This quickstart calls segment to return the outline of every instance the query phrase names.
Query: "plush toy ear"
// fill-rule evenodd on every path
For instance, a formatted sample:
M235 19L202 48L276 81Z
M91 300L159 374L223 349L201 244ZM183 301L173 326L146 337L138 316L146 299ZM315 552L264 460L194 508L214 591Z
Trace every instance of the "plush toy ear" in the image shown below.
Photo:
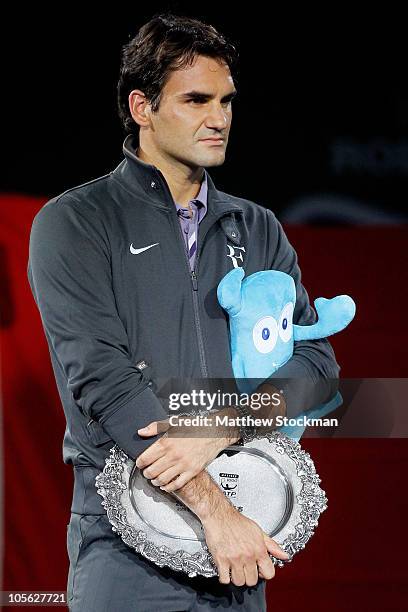
M238 314L241 309L241 284L246 272L241 266L228 272L220 282L217 289L217 297L220 304L228 313L231 316Z
M293 328L294 341L303 340L311 340L323 338L334 334L344 329L351 321L355 317L356 307L355 303L351 297L347 295L341 295L330 299L320 297L314 301L318 317L318 321L314 324L307 326L294 325Z

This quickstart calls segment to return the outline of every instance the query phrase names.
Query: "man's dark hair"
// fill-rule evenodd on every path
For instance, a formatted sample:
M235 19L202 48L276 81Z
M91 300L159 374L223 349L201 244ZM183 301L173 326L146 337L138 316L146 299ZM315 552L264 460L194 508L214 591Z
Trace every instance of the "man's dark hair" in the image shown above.
M119 79L117 88L119 116L126 133L136 132L139 127L133 119L130 113L128 99L130 92L134 89L141 89L151 105L153 113L158 110L163 88L172 72L192 64L197 54L225 61L229 68L235 83L238 75L238 53L234 44L223 36L212 26L193 18L165 13L154 16L148 23L142 26L135 37L123 46Z

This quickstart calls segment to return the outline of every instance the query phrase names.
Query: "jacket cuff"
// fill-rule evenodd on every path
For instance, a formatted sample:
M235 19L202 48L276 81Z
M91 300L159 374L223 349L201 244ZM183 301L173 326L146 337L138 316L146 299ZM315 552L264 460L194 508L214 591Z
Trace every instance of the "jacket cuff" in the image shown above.
M269 382L283 394L286 404L286 416L293 419L302 413L329 401L336 395L338 388L338 378L327 378L323 376L313 376L303 361L299 360L294 356L267 379L262 384Z
M146 449L162 436L162 434L143 438L138 435L137 430L147 425L153 421L163 420L169 417L158 398L148 386L126 403L122 405L107 417L105 415L99 419L99 422L115 443L133 460Z

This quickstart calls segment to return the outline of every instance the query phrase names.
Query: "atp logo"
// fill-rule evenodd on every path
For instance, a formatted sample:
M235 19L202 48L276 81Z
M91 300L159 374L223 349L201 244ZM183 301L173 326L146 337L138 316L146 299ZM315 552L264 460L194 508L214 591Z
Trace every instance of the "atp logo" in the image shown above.
M219 473L219 478L221 487L224 493L228 497L236 497L238 492L238 488L239 474Z
M236 268L241 267L238 263L238 261L242 262L243 265L243 255L246 251L244 246L234 246L227 244L228 251L227 257L231 258L232 264L233 262L233 267ZM236 253L236 250L238 250L241 252Z

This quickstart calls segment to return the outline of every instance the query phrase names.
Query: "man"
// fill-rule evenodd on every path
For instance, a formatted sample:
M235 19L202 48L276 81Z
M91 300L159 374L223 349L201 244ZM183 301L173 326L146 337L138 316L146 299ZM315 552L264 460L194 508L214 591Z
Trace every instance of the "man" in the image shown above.
M294 276L298 297L293 321L302 325L314 322L315 316L301 282L296 255L274 214L255 203L218 191L205 168L223 164L232 120L232 100L236 94L234 75L237 55L233 46L212 27L190 18L158 15L142 27L135 38L124 47L118 91L120 117L128 134L123 145L125 159L109 174L69 190L49 201L35 217L30 238L29 281L43 321L56 379L67 421L63 459L74 466L75 482L67 542L70 565L68 592L70 610L174 611L225 608L233 610L265 610L265 582L275 574L268 552L284 560L287 556L269 536L232 506L204 469L221 450L238 441L242 432L233 429L223 437L176 437L168 426L161 437L158 422L166 423L167 414L156 392L159 378L232 378L227 319L215 296L218 283L231 268L243 265L247 275L263 269L280 269ZM155 566L126 546L111 528L93 484L115 442L136 462L153 484L177 495L201 519L207 543L219 570L219 578L187 578L183 574ZM335 392L330 382L339 372L329 341L297 342L292 359L260 388L275 393L274 379L279 377L283 409L291 416L329 399ZM236 415L234 407L223 410Z

